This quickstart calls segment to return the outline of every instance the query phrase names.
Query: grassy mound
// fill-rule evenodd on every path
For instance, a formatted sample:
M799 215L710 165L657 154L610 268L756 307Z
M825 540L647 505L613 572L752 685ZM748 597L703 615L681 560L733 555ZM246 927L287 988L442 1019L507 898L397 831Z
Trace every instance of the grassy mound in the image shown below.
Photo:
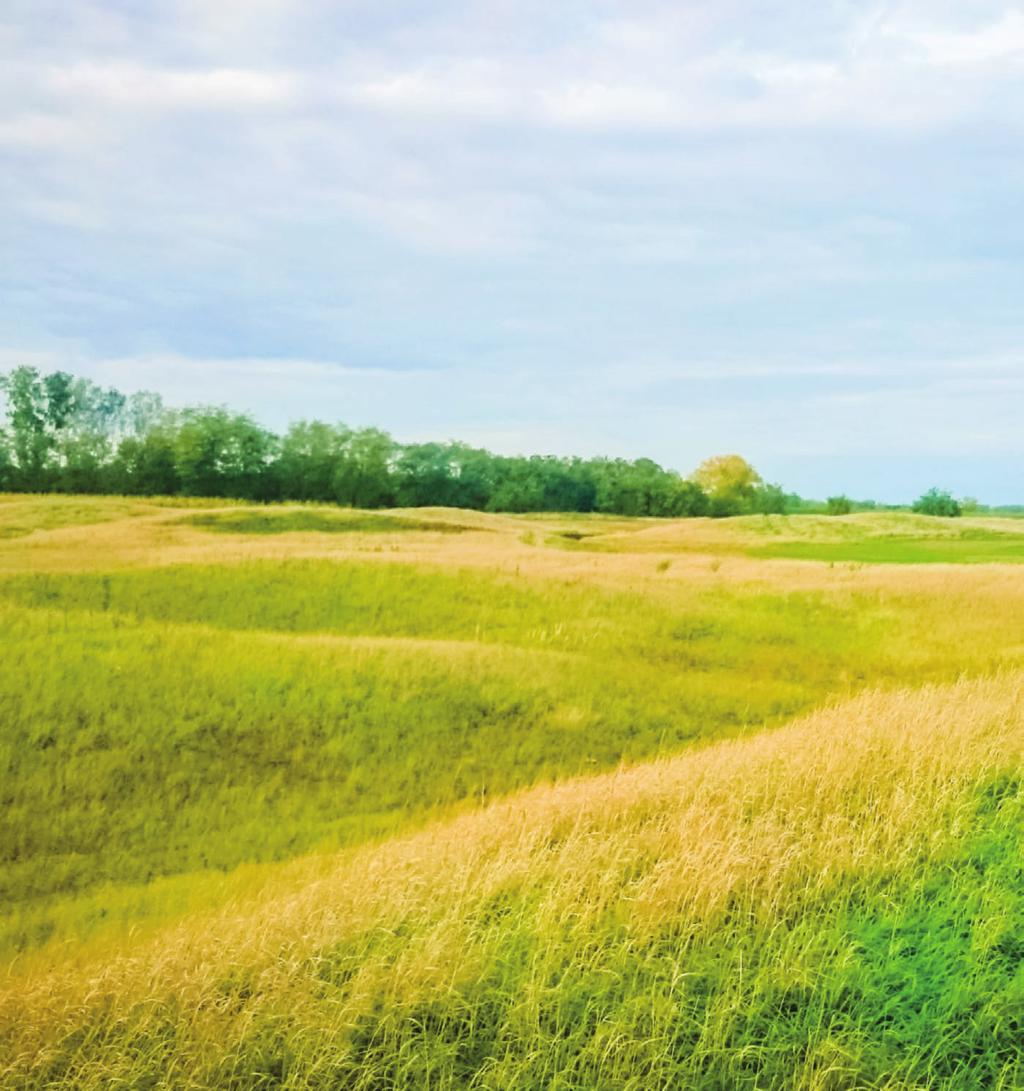
M1008 1088L1020 1086L1024 956L1018 925L1024 910L1024 675L894 693L871 693L767 734L602 776L538 788L403 839L310 862L221 912L197 915L122 952L86 945L13 969L0 998L4 1087L291 1088L823 1088Z
M290 533L391 533L405 531L448 533L461 533L471 530L471 526L448 520L434 520L366 511L312 507L268 507L262 510L242 509L236 512L214 512L188 516L180 521L185 524L220 533L264 535Z
M987 517L939 518L903 513L863 513L841 517L815 516L748 516L717 520L665 520L607 534L579 534L579 548L635 552L702 552L767 559L778 558L861 564L967 564L1024 562L1024 523L1020 519Z
M153 513L151 501L123 498L12 494L0 494L0 540L24 537L37 531L45 531L75 526L87 526Z
M889 675L892 650L879 643L887 624L856 600L831 604L814 593L784 597L756 593L707 595L676 609L636 595L388 565L302 562L19 577L0 581L0 637L4 645L0 704L6 711L0 758L7 772L6 805L0 815L0 949L23 950L118 919L152 915L125 884L288 856L381 835L424 815L558 776L590 771L780 720L824 698L843 676ZM944 674L946 656L933 648L931 670Z

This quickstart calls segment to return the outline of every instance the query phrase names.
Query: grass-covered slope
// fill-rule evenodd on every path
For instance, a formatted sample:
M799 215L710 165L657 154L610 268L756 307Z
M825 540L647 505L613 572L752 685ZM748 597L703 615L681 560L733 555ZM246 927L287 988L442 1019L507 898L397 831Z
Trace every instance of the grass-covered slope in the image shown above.
M312 861L217 914L197 916L124 952L86 946L53 965L16 966L0 997L0 1083L12 1088L516 1088L812 1088L963 1089L1020 1087L1024 954L1019 925L1024 909L1024 679L1017 673L990 680L860 697L774 732L632 769L527 792L409 837Z
M316 506L0 497L0 960L0 1086L51 1088L827 1088L1024 1087L1018 1059L1024 989L1021 961L1021 672L1024 667L1024 568L1016 564L820 564L829 549L970 561L982 545L1011 560L1020 523L902 516L670 521L423 511L363 513ZM803 548L811 562L764 555Z
M971 564L1024 562L1024 523L1020 519L991 517L940 518L904 513L862 513L848 516L749 516L717 520L704 519L650 521L622 530L588 536L578 543L579 548L655 552L702 552L770 559L789 559L858 564Z
M660 578L627 592L583 581L352 559L273 561L0 577L1 707L0 761L6 771L0 823L0 954L178 911L183 889L151 888L154 880L177 876L195 888L197 873L277 860L391 833L416 820L542 781L674 752L687 744L762 728L864 685L892 685L989 671L1008 661L1007 646L1024 643L1024 619L971 604L972 616L932 598L722 582L704 586Z

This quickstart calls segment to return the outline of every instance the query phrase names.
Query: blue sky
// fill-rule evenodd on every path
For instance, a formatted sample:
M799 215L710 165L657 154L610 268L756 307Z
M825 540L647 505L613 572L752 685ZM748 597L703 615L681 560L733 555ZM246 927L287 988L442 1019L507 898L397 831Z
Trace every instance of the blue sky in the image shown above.
M172 403L226 402L274 426L308 415L383 426L403 440L456 437L504 451L649 456L687 472L708 454L739 450L767 476L810 496L836 491L901 501L936 483L992 503L1024 500L1024 3L717 1L713 3L321 0L6 0L0 11L0 365L63 366L125 389L156 388Z

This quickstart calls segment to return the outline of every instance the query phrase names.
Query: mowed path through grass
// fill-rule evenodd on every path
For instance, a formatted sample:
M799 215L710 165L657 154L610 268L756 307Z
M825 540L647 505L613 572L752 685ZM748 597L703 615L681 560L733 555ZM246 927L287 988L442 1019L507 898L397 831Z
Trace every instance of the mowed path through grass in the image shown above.
M1024 613L1002 607L1024 591L1017 569L957 570L936 595L936 580L880 583L816 566L785 570L763 562L649 558L645 538L708 533L707 524L489 517L473 513L347 513L333 509L229 509L199 514L135 501L127 522L122 501L58 502L56 515L38 498L11 507L40 513L43 531L12 539L0 556L0 706L4 714L5 804L0 822L0 949L25 951L51 940L176 913L212 886L197 876L377 837L530 784L605 769L780 722L808 708L869 685L893 686L989 672L1022 659ZM580 529L614 543L616 552L579 552ZM211 542L225 560L211 565Z

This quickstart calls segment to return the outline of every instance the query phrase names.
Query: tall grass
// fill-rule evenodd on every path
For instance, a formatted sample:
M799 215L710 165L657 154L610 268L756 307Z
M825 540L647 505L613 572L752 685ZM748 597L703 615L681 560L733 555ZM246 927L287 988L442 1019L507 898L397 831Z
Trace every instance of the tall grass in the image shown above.
M1020 857L1024 794L1024 679L1018 674L951 687L866 696L770 734L607 775L530 792L385 846L347 851L304 883L290 880L243 905L188 921L122 956L29 970L9 982L3 1000L7 1087L450 1088L1013 1088L1024 1078L1019 1025L1024 952L1017 926L1024 902Z
M886 549L962 548L1006 532L990 520L964 534L905 516L719 525L405 512L408 527L352 525L353 514L316 508L208 510L113 500L69 502L32 498L0 507L0 604L0 951L10 964L0 1003L0 1086L199 1088L976 1088L1024 1086L1018 1045L1024 952L1014 933L1024 907L1020 862L1024 571L1016 566L843 568L740 557L765 545ZM824 705L801 724L779 723Z

